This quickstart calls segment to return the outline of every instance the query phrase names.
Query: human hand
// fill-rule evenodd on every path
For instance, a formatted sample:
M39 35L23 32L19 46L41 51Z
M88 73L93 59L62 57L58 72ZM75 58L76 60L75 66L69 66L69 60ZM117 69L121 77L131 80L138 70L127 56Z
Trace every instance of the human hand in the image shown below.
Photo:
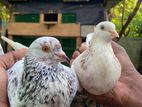
M85 92L91 97L98 102L100 102L100 103L114 107L142 107L142 100L141 102L142 94L142 84L141 86L142 79L141 75L137 72L134 66L128 56L125 50L121 46L114 42L112 42L112 47L116 56L118 59L122 67L122 73L120 78L118 82L114 88L108 92L102 95L92 95L86 91ZM75 51L73 54L71 62L81 53L88 47L84 45L86 44L82 44L80 48L78 50L81 52Z
M27 50L28 49L20 49L20 50L7 53L8 54L2 55L0 57L0 107L9 107L8 99L7 94L7 79L8 81L6 70L10 68L14 63L22 58L25 54Z

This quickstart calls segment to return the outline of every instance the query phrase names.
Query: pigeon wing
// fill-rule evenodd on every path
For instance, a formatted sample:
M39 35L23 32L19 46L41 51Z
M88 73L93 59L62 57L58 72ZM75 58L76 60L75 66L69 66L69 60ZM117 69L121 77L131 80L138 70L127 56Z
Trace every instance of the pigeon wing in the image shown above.
M68 81L70 88L70 98L71 102L70 100L71 103L74 97L75 97L76 91L77 89L78 91L79 86L79 82L75 71L73 71L75 70L66 66L62 65L65 70L64 70L67 75L68 75L68 79L69 83Z
M17 62L16 62L11 68L7 70L8 78L8 90L7 88L9 100L11 107L16 107L15 104L16 101L17 103L16 98L16 94L20 79L22 75L24 62L25 61L21 60Z

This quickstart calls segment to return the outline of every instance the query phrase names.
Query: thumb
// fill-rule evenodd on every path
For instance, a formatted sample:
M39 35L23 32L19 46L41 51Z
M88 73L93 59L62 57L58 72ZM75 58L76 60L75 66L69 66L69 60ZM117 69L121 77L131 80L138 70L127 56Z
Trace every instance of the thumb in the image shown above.
M11 67L15 62L19 60L23 57L24 57L27 51L27 49L23 48L21 49L20 49L16 51L9 52L4 55L0 56L0 66L5 69L7 69Z

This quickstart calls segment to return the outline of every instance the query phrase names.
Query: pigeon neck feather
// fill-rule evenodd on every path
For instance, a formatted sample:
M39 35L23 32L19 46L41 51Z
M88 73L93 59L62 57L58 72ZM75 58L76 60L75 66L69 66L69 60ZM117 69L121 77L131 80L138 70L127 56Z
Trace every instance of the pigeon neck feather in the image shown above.
M109 46L110 47L111 45L111 41L110 34L106 32L104 32L97 30L99 31L95 31L91 41L90 43L90 47L97 46L95 45L105 46Z

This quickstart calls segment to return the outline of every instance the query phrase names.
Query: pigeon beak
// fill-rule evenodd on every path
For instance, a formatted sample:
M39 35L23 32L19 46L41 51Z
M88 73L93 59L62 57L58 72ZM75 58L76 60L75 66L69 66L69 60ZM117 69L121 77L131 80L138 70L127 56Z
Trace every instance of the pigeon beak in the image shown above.
M70 64L70 60L63 51L59 52L56 52L55 54L61 62L68 62L66 63Z
M115 38L119 38L119 34L115 31L108 31L111 33L111 37L112 39Z

